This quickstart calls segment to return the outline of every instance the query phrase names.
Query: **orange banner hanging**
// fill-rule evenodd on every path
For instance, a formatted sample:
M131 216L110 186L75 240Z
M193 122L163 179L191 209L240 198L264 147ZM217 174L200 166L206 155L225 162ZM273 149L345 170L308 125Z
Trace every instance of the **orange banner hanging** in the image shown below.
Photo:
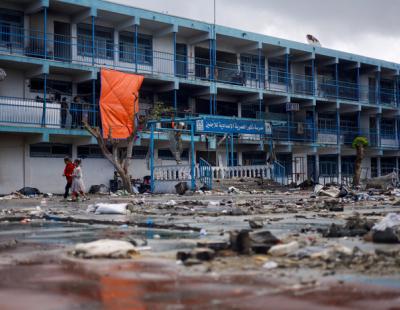
M124 72L101 68L101 87L100 106L103 136L104 138L108 138L111 129L112 138L123 139L129 137L135 128L135 116L139 110L139 90L143 82L144 77L140 75L123 73Z

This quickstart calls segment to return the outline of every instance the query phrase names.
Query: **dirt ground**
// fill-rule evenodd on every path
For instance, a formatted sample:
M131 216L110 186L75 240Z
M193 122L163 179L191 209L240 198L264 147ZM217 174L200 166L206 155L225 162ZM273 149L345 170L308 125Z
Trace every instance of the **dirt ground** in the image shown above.
M142 195L130 197L91 196L91 200L79 203L61 202L60 197L17 199L0 199L0 309L262 309L400 309L400 244L376 244L364 236L325 237L332 224L342 227L358 214L356 218L375 223L389 213L399 213L398 196L377 194L360 201L348 198L333 201L326 197L314 197L312 192L292 190L287 192L217 193L183 195ZM76 243L93 241L99 239L128 240L145 244L147 248L128 259L85 259L70 255ZM297 250L281 255L270 255L267 251L256 253L253 247L246 254L232 248L232 237L236 231L255 234L268 231L283 245L295 242ZM99 202L112 203L129 203L129 212L125 215L96 214L87 212L88 206ZM177 260L177 253L190 253L209 245L223 247L214 251L211 259L198 258L186 260Z

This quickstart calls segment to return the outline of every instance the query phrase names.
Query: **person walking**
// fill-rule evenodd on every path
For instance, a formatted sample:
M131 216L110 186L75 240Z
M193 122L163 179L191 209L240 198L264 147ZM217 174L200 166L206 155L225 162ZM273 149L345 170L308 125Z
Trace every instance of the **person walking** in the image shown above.
M64 201L68 197L70 188L71 188L73 179L72 175L74 171L75 167L75 166L70 159L71 158L65 157L64 160L65 166L63 175L66 179L67 183L65 187L64 197Z
M77 201L79 195L81 196L83 200L87 200L87 197L85 193L85 188L83 180L83 175L81 167L81 160L76 158L74 162L75 168L72 175L73 179L72 184L72 201Z

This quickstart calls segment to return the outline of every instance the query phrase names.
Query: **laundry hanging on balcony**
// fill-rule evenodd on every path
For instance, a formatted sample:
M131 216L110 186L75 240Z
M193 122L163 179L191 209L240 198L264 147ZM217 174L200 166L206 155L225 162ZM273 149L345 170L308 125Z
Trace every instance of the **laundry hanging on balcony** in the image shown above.
M100 106L103 136L104 138L108 138L111 132L112 138L121 139L129 137L135 129L135 117L139 110L139 91L143 82L144 77L140 75L123 73L124 72L101 68L101 87Z

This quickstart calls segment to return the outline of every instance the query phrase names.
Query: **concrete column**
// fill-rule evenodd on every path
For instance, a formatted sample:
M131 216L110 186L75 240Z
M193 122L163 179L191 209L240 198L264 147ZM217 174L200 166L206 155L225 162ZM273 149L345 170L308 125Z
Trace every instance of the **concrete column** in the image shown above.
M377 146L380 147L381 147L381 114L376 114L376 126L377 128L376 127L377 138L376 136L377 140Z
M30 166L31 168L30 157L30 146L28 142L27 142L25 138L23 142L24 147L23 162L23 185L24 187L28 186L32 186L31 181L31 171Z
M118 64L119 62L119 32L118 30L114 30L114 43L113 48L114 62L114 66Z
M237 103L238 107L238 117L242 117L242 103L240 102Z
M381 157L377 157L377 176L380 177L381 175Z
M243 156L242 151L239 152L238 150L237 153L238 165L243 165Z
M341 158L341 155L339 150L338 157L338 173L337 171L338 175L338 184L340 184L341 183L342 175Z
M72 60L76 60L78 55L77 40L77 25L76 23L72 23L71 26L71 36L72 54Z
M315 157L315 174L316 180L315 180L318 184L319 182L319 173L320 175L319 168L319 154L316 154Z

